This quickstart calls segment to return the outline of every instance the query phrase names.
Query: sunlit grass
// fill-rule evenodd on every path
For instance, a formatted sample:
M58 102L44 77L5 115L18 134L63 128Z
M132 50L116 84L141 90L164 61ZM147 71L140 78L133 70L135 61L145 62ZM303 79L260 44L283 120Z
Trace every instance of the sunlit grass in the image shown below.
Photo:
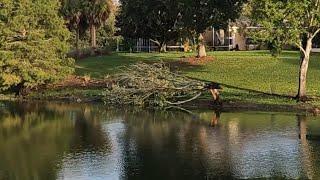
M242 101L265 104L296 104L295 100L285 97L274 96L265 94L274 94L288 96L295 96L297 91L299 66L299 52L291 51L286 51L279 58L275 58L270 55L268 51L252 51L230 52L217 51L207 53L215 58L215 60L203 65L191 65L178 67L179 71L191 77L203 80L218 82L222 84L224 88L222 94L223 100L234 101ZM169 52L171 53L125 53L113 54L109 56L89 58L77 61L77 66L76 73L79 75L91 74L91 77L101 78L109 74L117 73L119 67L133 63L141 62L157 62L161 61L170 62L180 61L184 57L195 56L192 53ZM320 97L320 82L319 84L320 69L319 54L313 54L310 64L308 78L308 95L316 97ZM313 104L320 104L319 100L314 100Z

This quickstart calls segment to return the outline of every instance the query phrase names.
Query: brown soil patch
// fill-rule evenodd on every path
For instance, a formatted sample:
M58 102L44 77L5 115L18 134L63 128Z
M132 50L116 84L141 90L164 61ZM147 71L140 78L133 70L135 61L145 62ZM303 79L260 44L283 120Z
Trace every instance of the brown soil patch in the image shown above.
M65 79L64 80L57 83L51 84L46 87L52 89L56 89L73 88L78 88L82 89L89 88L105 88L109 87L112 83L110 80L98 79L92 79L89 77L83 76L70 76Z
M210 56L206 56L208 57L197 58L199 57L182 57L181 61L184 63L188 63L192 65L201 65L206 64L215 60L215 58Z

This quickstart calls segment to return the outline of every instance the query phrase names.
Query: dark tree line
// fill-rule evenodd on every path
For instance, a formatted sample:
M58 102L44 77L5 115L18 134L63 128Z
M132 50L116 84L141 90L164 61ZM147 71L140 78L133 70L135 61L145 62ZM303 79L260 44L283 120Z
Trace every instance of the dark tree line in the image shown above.
M181 38L198 37L207 29L212 26L216 28L222 28L226 27L229 21L232 21L239 17L242 7L246 0L201 0L197 1L191 0L120 0L120 11L117 20L118 24L117 25L120 29L120 34L125 37L134 38L146 38L150 39L156 43L161 51L165 51L166 43L172 40L177 40ZM198 49L198 56L205 56L205 52L204 43L200 41Z

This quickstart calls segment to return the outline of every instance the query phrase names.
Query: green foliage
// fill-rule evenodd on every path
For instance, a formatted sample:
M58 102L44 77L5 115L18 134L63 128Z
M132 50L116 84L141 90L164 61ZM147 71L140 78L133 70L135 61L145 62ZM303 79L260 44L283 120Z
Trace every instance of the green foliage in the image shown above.
M63 16L66 19L68 27L71 31L81 30L79 31L83 33L88 27L88 25L87 23L83 12L85 7L84 0L62 0L62 3L60 11Z
M64 16L68 23L68 27L71 29L79 29L83 31L87 30L88 29L90 24L92 24L99 27L100 26L106 23L106 21L109 17L111 14L113 10L113 2L110 0L62 0L62 4L61 11L62 15Z
M255 24L263 27L258 31L255 34L256 39L259 39L271 43L275 46L279 47L285 45L294 45L304 49L303 42L308 35L308 33L310 37L319 32L317 32L320 27L320 15L319 2L316 0L288 0L284 1L278 0L253 0L250 2L251 6L251 16Z
M268 43L269 47L268 47L270 51L272 56L277 57L279 57L283 49L283 45L284 45L281 40L277 39L279 38L275 38L270 40L272 41Z
M23 87L33 87L42 84L44 84L58 80L73 72L73 60L66 57L68 50L68 46L67 41L69 37L69 33L64 24L64 20L58 15L60 5L57 0L21 0L17 1L9 0L1 0L0 3L0 89L5 90L16 86Z
M91 46L95 46L97 37L99 41L98 44L100 46L106 44L105 36L113 36L115 30L114 27L115 22L114 7L112 0L63 0L62 2L61 13L67 21L69 30L73 33L72 45L73 43L78 51L80 47L83 43L81 41L86 41L88 42L83 44L88 45L91 38ZM86 33L90 27L91 34ZM96 37L96 29L98 29L98 36Z
M88 23L94 25L98 27L105 23L108 18L110 15L113 9L113 4L112 0L84 0L83 2L84 6L83 11L84 14L86 19L87 19Z
M181 23L180 24L182 29L190 32L202 33L209 27L213 26L218 29L221 28L226 28L229 22L233 21L239 17L242 9L243 5L247 0L228 0L230 1L222 0L201 0L197 1L191 0L179 0L180 8L180 19Z
M145 1L137 0L120 0L121 4L120 11L118 18L118 27L120 28L120 32L124 37L133 38L149 38L155 40L159 45L172 40L176 40L182 37L193 35L195 33L201 33L211 26L220 27L225 27L228 22L237 18L241 10L243 4L247 0L231 0L227 1L223 0L203 0L199 1L189 0L143 0Z
M116 33L115 24L115 13L111 13L109 17L103 25L98 29L97 39L98 43L97 41L98 46L103 47L110 47L114 46L114 45L116 41L116 37L114 37L115 31Z
M120 29L120 34L126 38L148 38L152 39L160 46L168 41L178 39L178 34L176 25L179 12L179 5L177 0L143 0L145 1L137 0L120 0L120 10L119 14L117 18L117 25Z
M252 6L252 17L257 24L262 26L261 30L258 34L258 37L272 43L277 50L284 45L294 45L299 48L301 52L299 78L299 84L297 97L298 101L304 102L308 99L306 94L307 82L307 75L309 64L311 50L315 38L320 31L320 1L318 0L277 0L252 0L251 4Z

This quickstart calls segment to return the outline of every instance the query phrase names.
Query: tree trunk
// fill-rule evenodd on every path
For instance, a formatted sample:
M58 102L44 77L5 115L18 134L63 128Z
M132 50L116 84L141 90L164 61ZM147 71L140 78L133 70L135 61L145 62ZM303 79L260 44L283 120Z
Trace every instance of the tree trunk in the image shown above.
M308 39L306 43L305 52L306 53L301 53L301 61L299 75L299 88L297 97L298 101L300 101L305 102L307 99L306 89L307 81L307 75L309 63L312 46L312 39Z
M197 50L198 50L198 54L197 56L198 58L202 58L207 56L206 51L204 40L204 38L202 34L200 34L198 40L199 42Z
M161 43L160 46L160 53L167 52L167 47L166 43Z
M90 24L90 28L91 40L91 46L94 50L95 49L97 45L96 44L96 28L94 24L92 24L91 26Z
M198 53L197 57L202 58L207 56L206 51L205 45L201 44L202 45L199 45L198 49Z

